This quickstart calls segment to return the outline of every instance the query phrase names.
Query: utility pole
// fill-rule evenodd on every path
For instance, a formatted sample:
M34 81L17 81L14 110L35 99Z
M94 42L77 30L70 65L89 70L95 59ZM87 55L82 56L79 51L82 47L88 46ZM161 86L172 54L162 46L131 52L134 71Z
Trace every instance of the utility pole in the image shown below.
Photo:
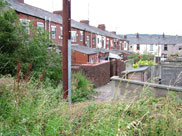
M69 89L68 84L68 41L71 40L71 0L63 0L63 44L62 53L63 61L62 66L63 64L62 68L63 74L63 98L66 99L67 99L68 95L68 87Z

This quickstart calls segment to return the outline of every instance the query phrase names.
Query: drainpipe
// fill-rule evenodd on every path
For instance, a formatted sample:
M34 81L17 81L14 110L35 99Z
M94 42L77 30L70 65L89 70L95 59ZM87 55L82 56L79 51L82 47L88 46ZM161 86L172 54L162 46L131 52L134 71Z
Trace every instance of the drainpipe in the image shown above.
M91 34L91 48L93 48L92 43L92 31Z
M52 39L50 38L51 28L51 18L49 18L49 39Z
M47 28L47 22L46 24L47 18L45 15L45 24L44 22L45 28L45 32Z

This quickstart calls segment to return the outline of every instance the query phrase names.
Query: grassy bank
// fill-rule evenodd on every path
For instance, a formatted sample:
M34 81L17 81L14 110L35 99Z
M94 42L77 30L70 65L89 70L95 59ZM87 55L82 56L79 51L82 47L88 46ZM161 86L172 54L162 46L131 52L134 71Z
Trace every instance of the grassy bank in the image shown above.
M18 88L16 84L11 80L4 80L0 85L0 135L7 136L27 135L34 136L44 136L79 135L91 135L95 136L100 135L104 136L126 135L147 135L151 136L160 135L182 135L182 101L174 94L170 94L170 96L166 98L155 98L151 96L143 96L137 100L125 102L89 102L77 103L70 106L62 99L62 95L60 89L54 89L50 87L43 87L37 88L37 83L24 83Z

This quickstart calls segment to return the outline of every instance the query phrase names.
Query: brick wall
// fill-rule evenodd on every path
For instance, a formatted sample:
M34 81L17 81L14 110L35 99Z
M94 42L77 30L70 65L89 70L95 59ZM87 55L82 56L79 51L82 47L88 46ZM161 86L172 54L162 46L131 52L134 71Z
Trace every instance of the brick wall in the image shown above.
M72 62L73 66L75 64L87 64L89 60L89 56L85 54L75 51L72 50Z
M126 68L124 61L115 59L113 60L111 60L110 63L110 68L111 66L110 70L110 74L111 78L113 76L121 76L121 72L125 70Z
M98 87L108 83L109 81L110 83L110 63L108 62L104 62L106 63L96 64L80 65L79 67L77 66L72 67L72 71L74 72L78 72L78 71L82 73L84 75L93 83L95 87Z
M29 20L33 23L33 27L37 28L35 27L37 27L37 22L40 22L44 24L44 28L45 26L45 20L40 18L35 17L28 15L20 13L18 13L18 17L21 19L25 19ZM50 37L54 44L60 45L62 42L62 40L60 36L61 32L61 28L60 30L61 24L56 23L51 21L51 26L56 26L56 35L55 39L52 39L51 33L50 31ZM49 22L47 19L46 24L46 30L49 31ZM51 31L51 27L50 30Z
M119 60L115 61L114 59L110 64L110 62L108 62L97 64L88 64L76 66L72 66L72 71L75 72L80 72L84 75L93 83L95 87L98 87L108 83L109 82L110 82L111 73L109 72L113 72L115 74L112 76L116 75L120 75L122 70L123 72L125 69L125 63L123 61ZM112 67L111 63L115 65L113 66L115 67ZM117 67L116 68L116 63L119 66Z

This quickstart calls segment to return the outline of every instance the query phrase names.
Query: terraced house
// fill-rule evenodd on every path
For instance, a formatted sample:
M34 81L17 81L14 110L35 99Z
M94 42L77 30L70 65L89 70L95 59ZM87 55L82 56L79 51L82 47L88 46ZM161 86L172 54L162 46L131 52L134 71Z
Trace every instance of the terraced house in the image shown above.
M160 36L140 36L139 34L135 34L137 35L132 37L126 37L125 35L125 40L126 38L129 42L129 45L127 49L131 52L143 54L146 53L150 53L154 55L154 56L160 60L161 58L165 58L175 54L177 54L180 56L182 56L182 37L180 36L165 36L165 34L164 34Z
M114 49L120 50L120 51L124 49L124 42L126 42L127 41L123 39L117 35L116 36L116 32L110 32L106 31L106 28L104 24L101 24L97 26L99 27L90 26L88 20L83 20L79 22L75 21L76 20L71 20L71 29L72 45L76 45L80 46L76 49L82 50L82 46L84 51L86 46L87 50L91 50L93 53L91 58L88 57L87 61L82 61L83 59L78 56L73 57L78 59L79 63L90 63L88 62L95 63L100 61L97 61L101 59L105 59L104 57L100 57L101 52L98 49L97 51L93 50L92 49L96 48L109 50ZM11 4L11 8L15 10L17 13L20 20L27 28L28 35L29 34L31 34L31 30L28 27L30 23L31 22L32 22L34 27L37 27L49 32L50 34L49 38L53 41L54 44L58 46L62 46L63 35L62 18L62 11L55 11L52 13L36 7L24 3L24 0L9 0L7 1ZM107 56L109 52L105 52L107 53L106 54L102 56ZM73 50L78 52L80 52L77 50Z

